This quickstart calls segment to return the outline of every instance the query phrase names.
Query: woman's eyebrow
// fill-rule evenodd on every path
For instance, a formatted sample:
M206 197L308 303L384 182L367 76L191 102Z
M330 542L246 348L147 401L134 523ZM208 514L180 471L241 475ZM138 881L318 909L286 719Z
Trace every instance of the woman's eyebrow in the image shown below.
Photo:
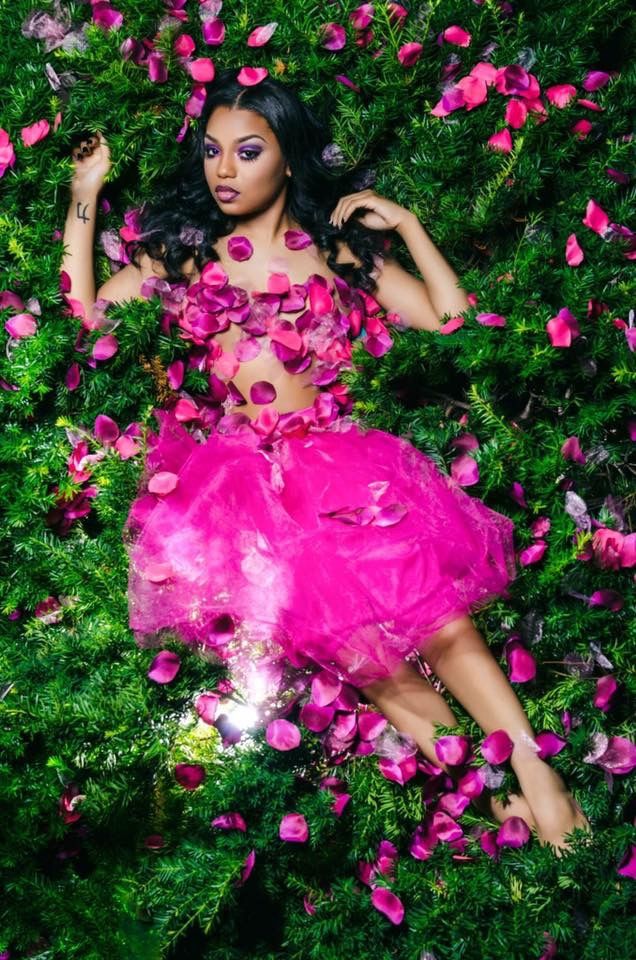
M264 137L256 134L252 134L238 138L233 142L237 143L242 142L249 139L256 138L263 140L265 142L267 142ZM206 133L205 138L207 140L211 140L217 142L219 142L212 136Z

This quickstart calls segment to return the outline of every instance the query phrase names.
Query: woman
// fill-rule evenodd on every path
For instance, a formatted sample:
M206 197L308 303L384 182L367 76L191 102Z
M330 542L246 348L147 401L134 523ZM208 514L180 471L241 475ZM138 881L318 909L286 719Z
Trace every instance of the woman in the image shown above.
M410 662L416 650L486 733L504 729L515 745L510 759L522 790L505 807L491 797L491 810L499 820L522 815L543 841L561 849L569 832L588 823L556 772L537 756L531 727L519 701L469 615L506 588L515 575L512 521L472 498L404 439L356 423L338 371L351 366L352 339L379 357L392 343L379 309L389 311L385 321L435 332L444 318L470 306L457 277L412 213L370 189L355 190L359 173L337 174L329 165L329 133L289 87L269 77L248 87L229 69L211 83L188 156L156 204L142 208L130 251L133 261L108 280L96 294L114 303L159 292L165 305L164 321L192 344L188 365L208 375L209 390L197 396L180 391L170 409L155 411L162 429L146 461L147 472L125 527L130 554L130 623L140 643L171 629L184 642L211 648L238 672L255 699L282 687L286 668L322 668L359 688L397 729L412 736L424 754L439 766L434 747L436 724L456 725L452 710ZM89 311L95 299L91 250L98 194L111 163L104 135L92 137L76 152L63 267L72 279L71 295ZM390 230L400 234L424 280L413 277L385 252ZM183 384L183 364L171 369L175 391Z

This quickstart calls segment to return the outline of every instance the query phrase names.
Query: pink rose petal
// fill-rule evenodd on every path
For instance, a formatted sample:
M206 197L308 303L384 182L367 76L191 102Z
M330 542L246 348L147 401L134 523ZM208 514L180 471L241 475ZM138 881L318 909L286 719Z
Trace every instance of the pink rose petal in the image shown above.
M267 68L255 67L242 67L237 75L237 79L240 84L244 86L255 86L267 77L269 72Z
M632 879L636 879L636 844L632 844L622 859L617 869L617 873L622 876L627 877Z
M256 381L250 388L250 399L253 404L266 404L270 403L275 399L277 395L275 387L268 381Z
M559 753L567 745L567 741L559 735L550 731L543 731L535 736L535 742L539 748L538 755L540 759L546 759Z
M256 857L255 851L253 848L244 861L238 884L240 886L244 884L251 874L254 866Z
M309 834L309 829L304 816L298 813L291 813L283 816L279 828L279 838L288 842L302 843L307 841Z
M197 698L195 702L195 708L202 721L207 724L212 725L215 720L220 699L218 695L210 693L202 693Z
M234 829L246 832L247 828L245 820L240 813L233 811L218 816L211 821L211 826L219 829L228 830Z
M526 822L520 817L513 816L504 821L497 833L496 842L499 847L505 846L517 848L522 846L527 843L530 838L530 831Z
M252 257L253 253L253 246L248 238L244 236L233 236L227 240L227 250L230 257L236 261L243 261Z
M371 894L371 901L373 905L377 910L385 915L393 924L398 925L401 923L404 917L404 906L398 897L389 890L383 887L376 887Z
M331 22L322 25L321 29L322 33L322 46L326 49L334 52L343 49L346 43L346 33L344 27L335 23Z
M174 772L175 778L180 785L186 789L191 790L198 788L205 778L205 769L199 764L191 764L181 763L175 765Z
M301 733L298 727L294 724L284 719L276 719L268 724L266 731L266 741L272 747L280 751L287 751L298 747L301 742Z
M247 45L250 47L260 47L265 45L270 39L277 28L278 24L277 22L271 22L263 26L256 27L249 35L247 41Z
M454 735L442 736L436 741L434 746L436 755L440 762L450 766L458 765L463 763L467 760L470 750L470 742L468 738L464 736Z
M178 483L178 475L169 471L159 471L152 476L148 483L148 492L162 496L166 495L174 490Z
M505 730L497 730L485 738L481 745L481 751L482 755L487 762L493 764L503 764L510 756L513 749L513 742Z
M511 682L523 683L532 680L536 675L536 662L531 652L523 645L519 639L512 637L505 643L504 652L509 670L508 677Z
M324 706L322 707L312 703L307 703L300 710L299 718L306 728L314 732L321 732L327 728L334 718L335 710L333 706Z
M149 678L159 684L164 684L172 682L180 670L181 662L179 655L174 652L165 650L158 653L153 660L147 673Z
M325 670L323 670L312 679L311 687L312 701L319 706L326 706L332 703L340 694L342 689L342 683L332 674Z
M611 701L615 694L618 688L618 684L613 676L608 675L599 678L596 683L596 690L593 702L594 706L605 712L609 710L611 705Z

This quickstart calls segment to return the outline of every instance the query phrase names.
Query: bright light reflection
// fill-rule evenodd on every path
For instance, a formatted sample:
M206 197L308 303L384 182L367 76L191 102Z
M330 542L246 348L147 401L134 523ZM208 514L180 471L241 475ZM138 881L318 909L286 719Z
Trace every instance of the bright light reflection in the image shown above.
M258 712L256 708L249 704L240 704L232 701L228 701L222 705L222 711L231 721L235 726L242 730L246 730L252 727L258 722L259 718Z

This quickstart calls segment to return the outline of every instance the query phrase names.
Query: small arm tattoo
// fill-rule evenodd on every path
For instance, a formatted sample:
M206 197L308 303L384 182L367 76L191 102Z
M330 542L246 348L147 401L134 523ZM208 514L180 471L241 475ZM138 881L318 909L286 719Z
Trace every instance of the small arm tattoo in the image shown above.
M83 210L80 209L82 205L80 201L77 201L77 218L81 220L86 223L90 221L90 218L88 217L86 212L88 208L89 204L87 203L83 205Z

